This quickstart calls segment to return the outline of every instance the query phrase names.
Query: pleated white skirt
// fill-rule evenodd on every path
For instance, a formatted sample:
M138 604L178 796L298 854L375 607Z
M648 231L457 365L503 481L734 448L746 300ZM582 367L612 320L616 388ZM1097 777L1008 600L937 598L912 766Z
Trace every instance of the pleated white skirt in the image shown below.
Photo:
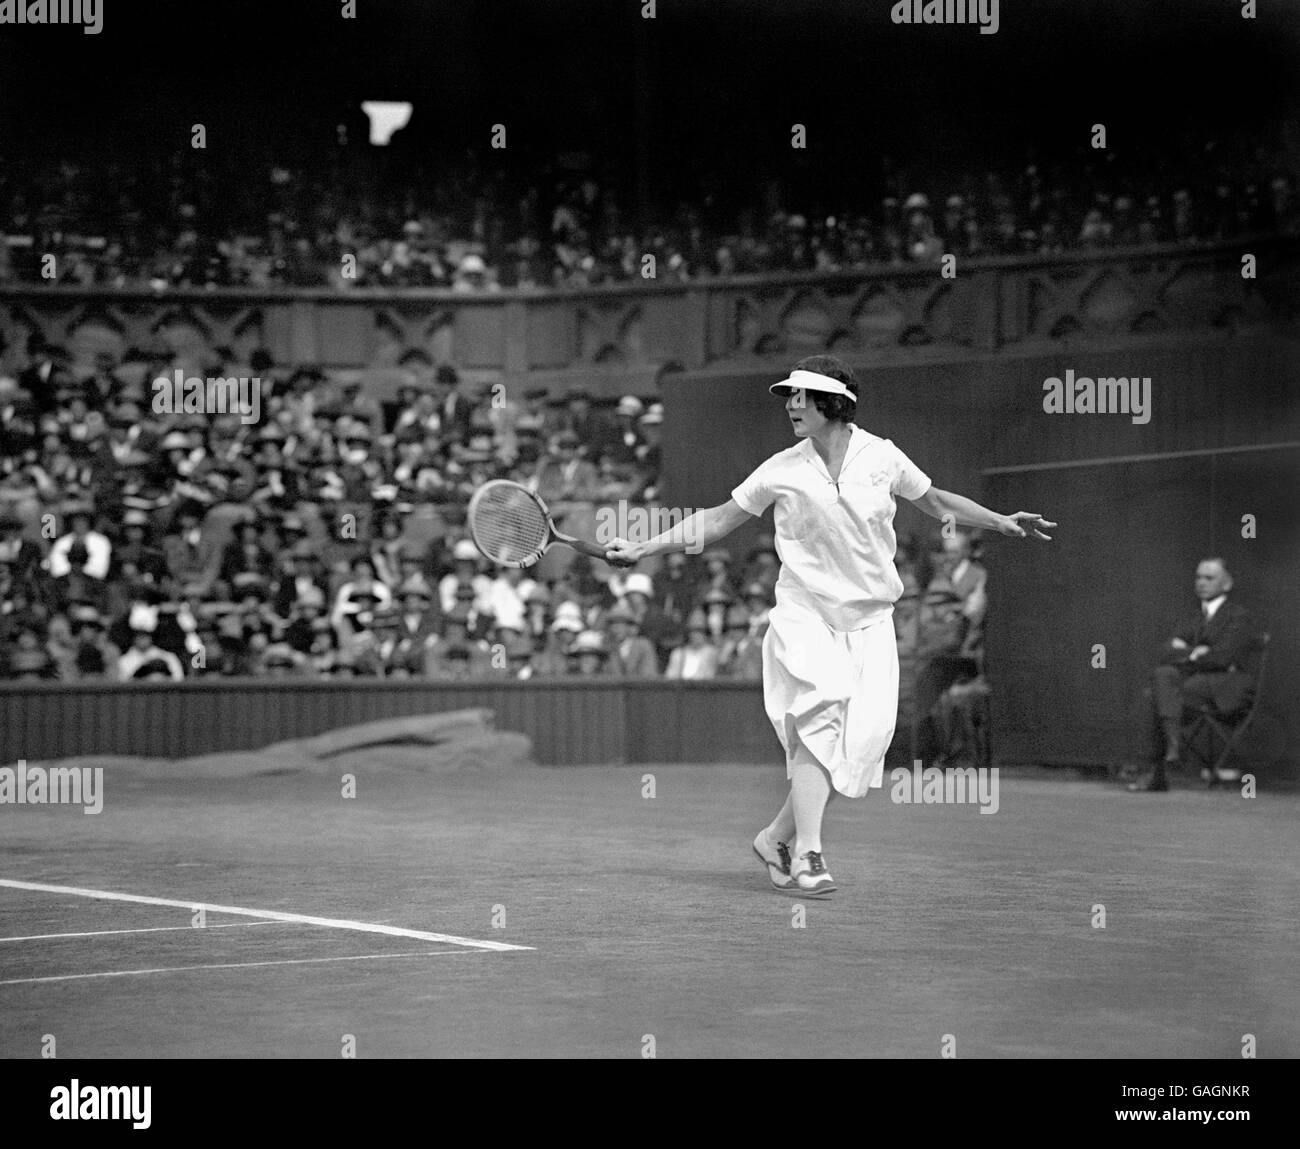
M828 772L836 791L852 798L882 785L885 755L894 735L897 716L899 671L895 634L889 613L859 631L835 631L810 611L783 603L772 610L763 648L765 709L787 755L787 775L795 752L801 744Z

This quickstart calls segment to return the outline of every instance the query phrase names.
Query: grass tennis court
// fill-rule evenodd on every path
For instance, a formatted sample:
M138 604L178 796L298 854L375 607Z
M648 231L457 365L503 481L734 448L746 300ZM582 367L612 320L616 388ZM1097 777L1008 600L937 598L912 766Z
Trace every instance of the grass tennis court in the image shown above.
M1300 1056L1294 831L1300 796L1265 792L1253 800L1185 788L1166 796L1132 795L1105 783L1003 775L999 810L891 804L889 785L860 802L833 801L827 816L827 856L842 892L824 903L774 893L748 845L782 800L784 777L779 767L706 765L362 774L355 799L342 799L338 777L287 775L228 780L107 775L103 813L48 807L0 808L0 928L0 1055L36 1058L45 1034L55 1035L58 1057L338 1057L347 1034L361 1057L496 1056L640 1057L648 1034L658 1056L938 1056L944 1035L954 1035L958 1057L1240 1057L1242 1034L1255 1034L1260 1058ZM70 889L175 901L173 906L71 893ZM200 902L246 912L205 911L202 929L192 923ZM655 798L643 798L643 774L654 774ZM1105 905L1106 928L1093 928L1095 904Z

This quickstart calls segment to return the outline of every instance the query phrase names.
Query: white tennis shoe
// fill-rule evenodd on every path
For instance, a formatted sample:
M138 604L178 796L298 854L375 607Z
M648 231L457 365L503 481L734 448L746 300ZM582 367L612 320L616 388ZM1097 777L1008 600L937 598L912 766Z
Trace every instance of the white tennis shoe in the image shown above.
M753 844L753 852L767 868L772 885L779 890L791 890L797 887L791 875L791 859L788 845L783 842L771 842L766 828L755 837Z
M795 859L790 868L790 874L797 891L810 897L820 897L833 893L837 888L827 868L822 853L809 851Z

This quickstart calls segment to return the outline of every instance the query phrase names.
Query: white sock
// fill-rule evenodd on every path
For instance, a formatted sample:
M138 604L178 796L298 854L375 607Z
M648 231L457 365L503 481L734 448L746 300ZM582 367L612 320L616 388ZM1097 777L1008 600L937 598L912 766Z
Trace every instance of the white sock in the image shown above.
M805 752L792 764L791 795L796 831L795 857L801 857L809 852L822 853L821 832L824 813L832 789L827 771L813 757Z

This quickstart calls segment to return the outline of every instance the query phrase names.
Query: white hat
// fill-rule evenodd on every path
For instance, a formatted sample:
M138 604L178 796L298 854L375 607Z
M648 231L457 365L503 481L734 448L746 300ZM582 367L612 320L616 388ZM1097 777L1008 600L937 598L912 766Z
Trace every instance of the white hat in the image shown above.
M584 630L578 635L570 649L570 653L578 654L585 653L606 654L604 637L600 632L592 630Z
M664 417L664 411L663 404L659 402L655 402L650 405L639 421L643 424L662 424Z
M857 397L856 393L839 380L816 372L799 369L791 372L785 380L770 386L769 391L774 394L778 394L795 389L810 390L851 397L856 401Z
M460 262L458 268L458 272L462 274L470 274L472 273L483 274L487 272L487 266L482 257L473 253L469 253Z
M645 408L640 399L632 395L628 395L620 398L617 409L619 415L634 416L639 416Z
M479 554L478 549L471 540L465 539L457 542L453 549L453 557L454 561L477 561Z
M580 607L574 602L564 602L557 608L555 618L551 625L551 631L566 630L577 632L583 631L585 628Z
M635 572L628 575L624 581L624 594L639 593L649 598L653 596L653 584L650 576L643 573Z

